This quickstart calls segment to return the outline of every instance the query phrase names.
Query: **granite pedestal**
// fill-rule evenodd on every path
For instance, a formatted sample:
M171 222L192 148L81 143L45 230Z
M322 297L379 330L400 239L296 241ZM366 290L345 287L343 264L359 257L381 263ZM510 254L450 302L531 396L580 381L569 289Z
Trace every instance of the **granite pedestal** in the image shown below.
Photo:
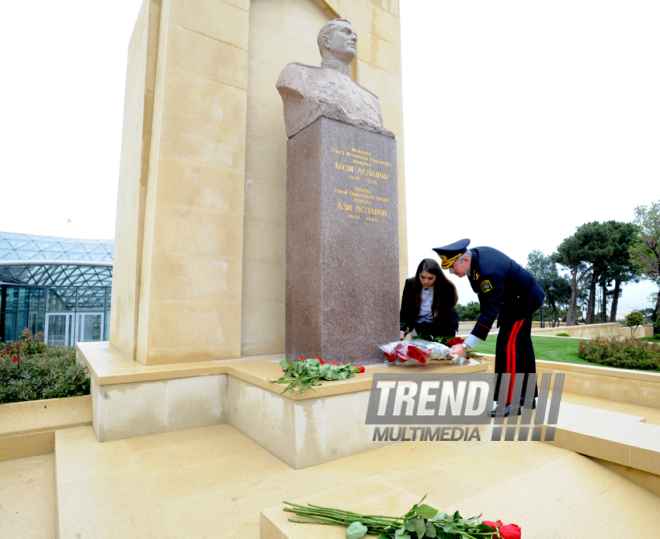
M287 148L286 313L286 355L291 358L321 356L324 360L365 364L383 361L378 345L399 339L399 263L396 141L392 138L322 117L289 139Z

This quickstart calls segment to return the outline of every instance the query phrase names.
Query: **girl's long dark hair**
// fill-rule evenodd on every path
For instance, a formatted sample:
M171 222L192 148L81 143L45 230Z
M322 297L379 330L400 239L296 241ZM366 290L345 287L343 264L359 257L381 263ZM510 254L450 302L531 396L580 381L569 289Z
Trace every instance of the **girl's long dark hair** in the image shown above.
M420 278L420 274L424 271L431 274L435 275L434 290L434 295L432 307L432 312L434 317L438 317L441 301L446 305L450 304L452 309L456 304L458 299L455 286L446 278L439 265L434 259L423 259L418 266L414 280L413 289L416 312L419 314L421 303L421 292L423 289Z

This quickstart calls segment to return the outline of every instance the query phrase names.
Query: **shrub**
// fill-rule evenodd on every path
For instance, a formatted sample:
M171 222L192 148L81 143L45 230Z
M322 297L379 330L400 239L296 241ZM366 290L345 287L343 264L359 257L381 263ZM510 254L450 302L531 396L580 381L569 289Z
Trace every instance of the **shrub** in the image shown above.
M633 311L626 316L626 327L632 328L632 336L634 337L637 327L642 326L644 321L642 312L637 311Z
M42 336L33 337L26 329L18 342L0 343L0 404L25 401L85 395L90 393L90 381L85 367L76 363L74 347L44 345Z
M660 371L660 347L655 343L650 344L632 338L619 341L614 339L597 338L591 341L581 341L578 352L580 358L590 362L610 367L630 369Z
M571 336L567 333L559 333L557 334L556 335L556 336L561 337L569 337Z

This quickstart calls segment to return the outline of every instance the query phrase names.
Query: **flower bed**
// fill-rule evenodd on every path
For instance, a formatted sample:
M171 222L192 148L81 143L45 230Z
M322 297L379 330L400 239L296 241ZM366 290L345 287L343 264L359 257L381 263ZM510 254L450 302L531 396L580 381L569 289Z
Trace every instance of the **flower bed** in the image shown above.
M42 335L33 336L26 328L18 342L0 342L0 404L86 395L90 394L90 381L85 366L76 363L74 348L48 345L44 344Z
M597 338L591 341L582 341L579 346L578 355L581 359L608 367L643 370L660 371L660 346L656 343L649 343L634 339L627 339L619 341L614 339Z

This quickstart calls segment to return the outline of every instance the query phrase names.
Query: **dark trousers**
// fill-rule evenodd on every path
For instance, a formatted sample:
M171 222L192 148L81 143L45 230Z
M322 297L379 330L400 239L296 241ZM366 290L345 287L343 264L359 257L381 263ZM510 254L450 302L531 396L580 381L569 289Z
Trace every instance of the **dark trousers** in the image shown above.
M454 337L458 328L458 316L454 308L450 311L439 315L432 323L424 322L419 323L415 321L414 328L419 335L438 337Z
M495 372L498 374L507 373L511 374L510 384L506 391L506 403L511 404L513 390L516 377L524 376L521 398L525 397L529 373L536 373L535 356L531 339L531 329L533 313L521 319L519 314L508 312L503 308L500 312L498 321L499 333L497 338L496 347ZM502 377L498 375L496 385L495 396L496 400L499 395L500 385ZM535 386L534 391L534 399L539 393Z

